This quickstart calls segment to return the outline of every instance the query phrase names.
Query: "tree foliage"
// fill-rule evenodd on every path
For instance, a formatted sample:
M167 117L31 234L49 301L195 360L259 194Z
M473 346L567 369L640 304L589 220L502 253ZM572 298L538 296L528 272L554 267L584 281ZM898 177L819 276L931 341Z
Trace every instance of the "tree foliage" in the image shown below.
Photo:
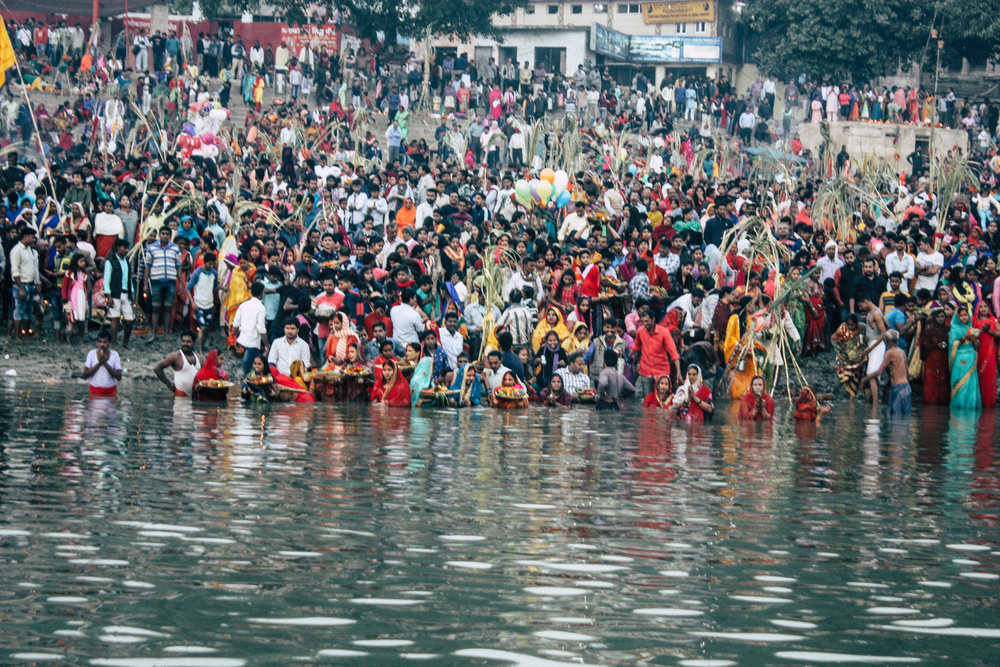
M803 70L815 77L833 80L847 79L865 83L875 77L894 73L899 63L920 62L923 57L935 57L936 43L930 39L931 28L936 28L945 43L945 61L960 61L964 57L976 66L1000 57L1000 0L807 0L755 0L748 3L745 19L757 34L760 48L756 55L760 66L766 73L794 74Z
M321 13L327 8L338 10L347 24L352 26L359 37L373 39L381 32L389 42L395 41L396 34L407 37L422 37L429 25L435 35L452 36L460 41L469 42L480 36L502 41L504 30L493 23L496 17L507 16L528 4L528 0L335 0L318 4L301 0L270 0L267 4L275 9L277 14L291 24L306 23L310 18L307 11L318 7ZM246 11L253 12L260 8L260 0L201 0L201 7L207 18L238 15Z
M909 60L924 47L927 31L920 29L927 6L922 0L758 0L747 6L746 19L759 36L760 51L757 55L762 69L775 73L806 71L815 77L842 80L867 81L894 71L900 60ZM929 31L931 15L926 15L926 26Z

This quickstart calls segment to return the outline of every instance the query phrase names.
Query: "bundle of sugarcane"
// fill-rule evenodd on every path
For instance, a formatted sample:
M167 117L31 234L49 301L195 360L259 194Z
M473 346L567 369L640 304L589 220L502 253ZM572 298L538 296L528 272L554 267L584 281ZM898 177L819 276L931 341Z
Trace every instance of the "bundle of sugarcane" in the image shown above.
M961 155L943 156L937 154L932 159L932 170L937 206L937 232L942 234L949 218L949 210L956 197L963 186L973 183L977 183L978 179L969 166L968 162Z
M357 166L360 159L364 159L365 151L365 137L371 121L371 116L367 109L357 109L354 116L352 131L354 132L355 144L354 164Z
M495 323L493 317L493 307L502 312L504 305L504 290L507 278L506 267L517 265L518 256L511 249L498 246L490 246L483 250L483 268L473 277L469 278L469 293L474 294L473 288L477 288L482 291L485 301L483 308L486 314L483 320L482 327L484 342ZM480 360L486 357L485 343L480 350ZM468 272L471 277L473 272Z

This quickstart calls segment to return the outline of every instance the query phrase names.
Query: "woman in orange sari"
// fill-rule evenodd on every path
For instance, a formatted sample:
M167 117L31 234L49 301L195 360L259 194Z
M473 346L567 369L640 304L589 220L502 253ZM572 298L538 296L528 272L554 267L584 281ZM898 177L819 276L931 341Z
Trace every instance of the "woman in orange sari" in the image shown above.
M327 359L326 370L339 370L343 368L348 356L348 346L352 344L359 345L358 337L349 316L343 312L336 312L331 319L331 333L327 340L323 358Z
M451 260L453 267L452 271L461 271L465 269L465 253L461 246L460 237L456 235L451 237L448 244L444 249L444 253L449 260Z
M740 300L738 310L730 316L727 328L724 349L728 369L731 374L730 391L731 399L741 399L749 391L752 379L758 374L756 361L753 348L745 350L747 329L750 325L748 309L752 302L752 297L745 296ZM754 348L758 347L758 343L751 343Z
M402 230L408 226L416 228L415 220L416 212L412 198L406 197L403 205L396 214L395 221L399 235L402 236Z

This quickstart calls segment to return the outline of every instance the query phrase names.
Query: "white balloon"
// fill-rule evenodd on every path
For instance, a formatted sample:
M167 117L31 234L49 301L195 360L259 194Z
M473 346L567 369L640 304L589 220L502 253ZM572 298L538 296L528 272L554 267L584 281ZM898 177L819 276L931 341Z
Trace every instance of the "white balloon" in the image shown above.
M562 170L556 170L553 184L554 188L554 192L556 197L564 191L566 190L569 181L569 177L566 171Z
M228 112L224 109L214 109L209 112L209 117L216 120L221 121L225 120L228 116Z
M106 148L106 152L110 154L113 154L116 150L117 146L115 141L112 140L107 143Z
M208 146L203 146L202 151L205 157L214 158L218 156L220 152L219 146L213 145L206 145Z

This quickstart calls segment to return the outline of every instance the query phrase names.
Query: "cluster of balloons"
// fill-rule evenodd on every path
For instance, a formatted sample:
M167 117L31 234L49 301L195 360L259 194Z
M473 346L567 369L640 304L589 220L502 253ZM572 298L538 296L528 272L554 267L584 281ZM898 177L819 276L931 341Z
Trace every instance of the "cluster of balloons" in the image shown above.
M193 127L188 128L186 124L184 129L177 139L177 145L180 150L182 157L186 160L193 156L198 156L211 158L215 158L219 155L221 142L215 134L209 131L204 132L199 136L193 134ZM192 132L186 132L190 128Z
M530 180L520 179L514 184L515 196L519 203L525 206L538 205L546 208L552 201L558 209L562 209L570 200L570 193L567 189L569 178L568 174L563 170L554 171L548 167L539 172L539 178Z

